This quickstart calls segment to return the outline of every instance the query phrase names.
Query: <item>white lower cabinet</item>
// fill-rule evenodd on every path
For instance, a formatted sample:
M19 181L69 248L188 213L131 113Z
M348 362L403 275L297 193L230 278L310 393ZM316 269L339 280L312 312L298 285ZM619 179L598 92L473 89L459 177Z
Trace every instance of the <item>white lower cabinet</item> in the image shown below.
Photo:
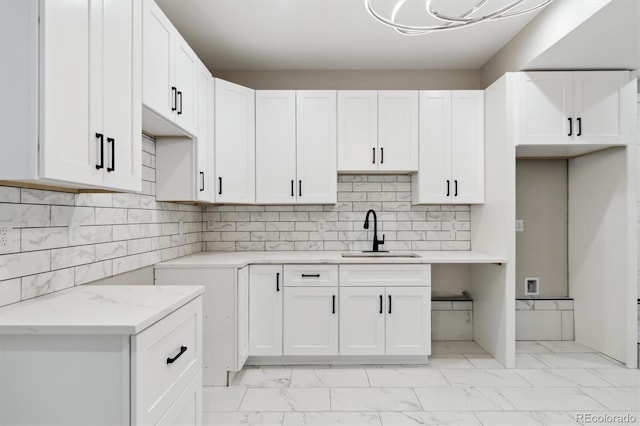
M286 287L284 294L284 346L283 351L284 355L338 355L338 287Z
M385 316L384 305L385 289L373 287L341 287L340 292L340 355L383 355L385 351Z
M431 320L430 297L430 287L394 287L386 289L386 308L385 343L386 355L429 355L431 351Z
M156 425L160 426L173 426L198 425L202 425L202 372L200 372L191 382Z
M282 273L283 267L279 265L250 265L249 292L249 356L282 355L283 281Z

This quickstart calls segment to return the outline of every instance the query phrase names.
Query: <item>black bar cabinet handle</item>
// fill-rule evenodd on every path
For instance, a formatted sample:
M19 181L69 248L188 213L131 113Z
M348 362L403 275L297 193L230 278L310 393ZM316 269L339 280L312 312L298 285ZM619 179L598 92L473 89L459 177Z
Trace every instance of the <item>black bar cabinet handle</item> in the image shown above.
M335 306L336 296L334 295L332 295L332 314L335 314Z
M458 195L458 181L456 180L454 180L454 196L457 197Z
M299 180L299 192L298 196L300 196L301 198L302 194L302 180Z
M291 180L291 196L293 197L295 196L294 189L294 180Z
M97 139L98 137L100 144L100 163L96 165L96 169L100 169L104 168L104 135L100 133L95 133Z
M380 164L383 164L384 162L384 148L380 148Z
M115 171L115 139L113 138L107 138L107 143L111 143L111 167L107 167L107 172L110 172Z
M276 273L276 291L278 292L280 291L279 284L280 273L278 273L280 272Z
M171 87L173 100L171 108L172 111L176 111L177 109L177 88L175 87Z
M222 193L222 177L219 177L219 188L218 195L221 195Z
M175 362L180 356L186 352L188 348L185 346L181 346L180 351L176 356L171 358L172 357L167 358L167 364L171 364Z
M571 117L568 118L569 124L569 131L568 136L572 136L573 132L573 122Z
M372 149L373 155L372 160L372 164L375 164L376 150L376 149L374 146Z
M581 117L578 117L577 120L578 127L578 131L576 136L581 136L582 134Z
M448 180L446 181L447 187L447 191L446 196L449 197L450 195L450 180Z
M178 91L177 94L179 98L179 108L177 112L178 115L181 115L183 112L182 104L183 106L182 99L182 92L180 91Z
M388 301L389 305L388 312L390 315L392 312L392 297L390 294L388 297Z
M320 278L320 274L319 273L317 274L301 274L302 278Z
M201 181L201 186L200 190L202 193L205 189L205 176L204 172L200 171Z
M379 313L382 314L383 312L383 296L381 295L379 295L379 302L380 304L379 309Z

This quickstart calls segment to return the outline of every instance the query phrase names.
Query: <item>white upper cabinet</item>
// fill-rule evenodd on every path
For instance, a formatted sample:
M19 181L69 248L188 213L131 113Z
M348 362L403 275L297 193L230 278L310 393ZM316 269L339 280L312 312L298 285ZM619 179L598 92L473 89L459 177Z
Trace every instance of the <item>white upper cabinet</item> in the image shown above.
M378 146L380 151L378 160L379 170L389 172L418 171L418 144L419 112L418 91L378 91Z
M216 202L241 203L255 203L255 95L254 90L219 79L215 79L215 120L214 124L215 140L215 170L216 174L215 185L216 190L215 194Z
M461 204L484 203L484 104L482 91L421 91L420 96L420 134L419 173L413 176L413 203L436 204L456 203Z
M593 71L575 72L527 72L518 74L516 97L518 139L515 141L516 145L625 144L630 138L630 122L632 113L626 106L624 87L629 83L629 73L625 71Z
M286 204L295 203L297 199L296 148L296 98L295 91L256 91L256 202L260 204Z
M343 172L368 172L373 171L396 172L412 172L418 169L418 91L338 91L338 171Z
M320 204L336 203L337 199L336 130L336 91L330 90L326 91L296 91L296 133L297 137L296 152L296 167L298 184L297 191L297 203Z
M215 89L214 85L214 81L208 69L202 64L200 64L198 75L198 84L197 88L198 92L198 119L197 156L196 199L200 201L213 203L215 200L214 175L215 177L214 168L215 163L214 154L214 93Z
M144 121L143 125L145 130L155 135L176 135L180 133L159 123L158 118L163 119L178 126L184 131L191 135L196 135L197 130L197 75L198 61L197 57L162 11L153 0L143 0L143 88L142 101L145 108Z
M350 91L342 90L337 92L338 100L338 170L346 172L363 171L375 171L379 169L376 156L378 148L378 91Z
M141 65L139 60L141 43L141 5L137 2L121 3L107 0L89 0L70 2L54 0L44 2L12 0L0 4L0 26L13 35L3 41L2 84L3 101L0 107L0 126L3 130L2 153L8 153L0 158L0 179L65 186L137 191L141 188L140 150L141 136L139 107L140 103Z

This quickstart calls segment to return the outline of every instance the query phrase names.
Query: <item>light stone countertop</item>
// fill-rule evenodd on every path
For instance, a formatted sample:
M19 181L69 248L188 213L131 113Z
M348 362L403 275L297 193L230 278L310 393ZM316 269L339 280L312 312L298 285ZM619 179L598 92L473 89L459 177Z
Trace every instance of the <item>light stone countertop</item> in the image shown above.
M409 257L342 257L343 252L333 251L248 251L244 252L203 252L156 264L155 268L161 269L190 268L214 268L225 267L240 268L250 264L434 264L443 263L450 264L455 263L466 264L493 263L499 264L506 263L506 258L470 251L431 251L397 252L393 253L414 253L420 256L415 258Z
M10 305L0 308L0 334L40 334L129 335L136 334L202 294L204 290L204 286L100 285L83 285Z

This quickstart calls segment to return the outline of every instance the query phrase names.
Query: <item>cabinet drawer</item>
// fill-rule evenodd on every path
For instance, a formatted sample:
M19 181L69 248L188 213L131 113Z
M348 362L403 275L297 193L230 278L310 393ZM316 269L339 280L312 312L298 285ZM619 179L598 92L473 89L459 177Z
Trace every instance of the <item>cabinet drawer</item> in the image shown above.
M431 286L431 265L417 264L388 265L354 264L348 265L340 265L340 286L383 286L387 287L400 286Z
M195 378L190 382L186 388L159 421L155 426L197 426L202 424L202 372L199 372Z
M202 335L202 298L198 297L140 333L132 337L131 347L132 389L132 424L156 424L160 418L169 408L201 369Z
M304 287L309 286L325 287L338 285L338 265L284 265L284 286L300 286Z

